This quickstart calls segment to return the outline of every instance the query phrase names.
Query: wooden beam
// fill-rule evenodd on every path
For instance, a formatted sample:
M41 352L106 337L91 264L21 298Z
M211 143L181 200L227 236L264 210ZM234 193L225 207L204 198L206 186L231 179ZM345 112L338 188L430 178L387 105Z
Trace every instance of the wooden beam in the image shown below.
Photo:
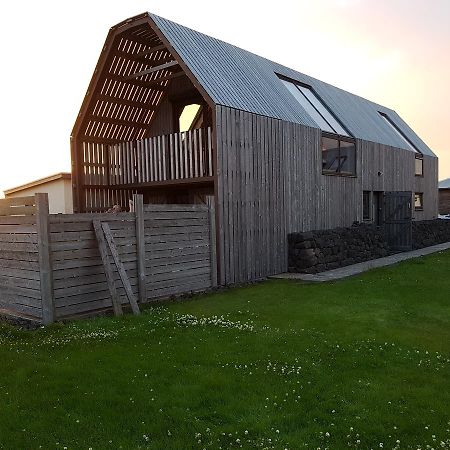
M117 56L135 61L152 62L152 60L151 59L147 59L144 57L152 54L158 51L166 50L168 53L168 51L165 46L166 45L159 45L157 46L149 49L135 54L126 52L127 51L120 50L116 50L114 53L115 56Z
M136 80L132 78L134 77L126 77L114 74L109 73L104 77L107 79L120 82L129 84L133 86L147 88L149 87L147 82L143 80ZM157 86L154 90L164 90L164 88L162 85L161 87Z
M117 125L133 127L147 128L149 127L149 123L139 122L133 122L125 120L119 119L110 118L106 117L102 117L91 115L89 119L90 120L97 122L113 124Z
M164 64L136 73L130 76L125 78L125 80L131 80L137 77L153 73L162 70L170 68L179 65L178 61L174 60Z
M216 237L216 228L215 211L215 207L212 203L209 208L209 216L210 238L210 242L211 276L211 283L213 287L217 287L218 282L217 259L216 244L217 246Z
M93 185L84 184L83 187L86 188L111 189L136 189L148 187L149 188L161 188L180 187L198 185L208 185L212 184L214 180L214 175L209 177L200 177L169 180L150 182L146 182L129 184L107 185Z
M146 278L145 259L145 240L144 217L143 194L134 194L134 209L135 215L136 237L137 263L139 290L139 302L142 303L146 302L147 298Z
M93 143L109 145L117 144L122 142L124 141L113 139L105 138L101 138L89 136L84 134L80 136L80 141L86 143ZM83 164L81 164L82 168Z
M122 308L115 284L113 271L109 259L105 238L101 224L99 220L94 220L93 225L98 244L99 249L104 268L107 281L108 287L111 297L114 314L118 316L123 314Z
M138 53L134 55L131 55L135 58L140 58L144 56L149 55L155 52L162 50L167 50L167 47L163 44L156 46L146 50Z
M36 221L38 244L38 253L40 273L40 285L42 308L42 320L45 325L52 323L55 319L55 307L53 283L53 273L50 255L49 207L48 194L39 193L35 194L36 214Z
M117 97L114 97L101 94L98 94L96 97L97 100L99 100L111 103L115 103L127 106L139 108L149 111L154 111L155 107L146 103L128 100Z
M116 246L109 226L107 222L102 222L101 225L114 261L120 277L127 296L131 307L134 314L136 315L140 314L140 310L133 292L125 269L122 263Z
M163 77L158 78L154 80L151 80L144 82L147 83L147 86L152 86L157 83L169 80L183 76L187 76L186 75L183 71L179 71Z

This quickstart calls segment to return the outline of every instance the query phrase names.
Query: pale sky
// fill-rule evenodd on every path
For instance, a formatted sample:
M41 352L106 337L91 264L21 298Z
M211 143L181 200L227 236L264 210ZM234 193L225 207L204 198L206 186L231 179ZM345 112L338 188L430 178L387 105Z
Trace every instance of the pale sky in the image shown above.
M450 177L450 140L447 136L450 122L450 0L309 0L245 1L167 0L163 1L123 0L54 0L2 2L0 8L2 23L0 30L2 64L0 74L1 100L0 191L59 171L70 171L69 135L109 28L124 19L146 11L150 11L268 58L396 110L440 158L440 179Z

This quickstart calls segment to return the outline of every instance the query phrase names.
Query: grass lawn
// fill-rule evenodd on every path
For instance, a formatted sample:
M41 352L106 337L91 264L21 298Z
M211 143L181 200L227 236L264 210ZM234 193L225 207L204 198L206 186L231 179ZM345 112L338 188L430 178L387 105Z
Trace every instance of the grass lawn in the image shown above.
M308 284L286 281L271 281L145 310L140 317L102 318L55 326L30 332L0 324L0 448L11 449L181 449L342 449L346 448L377 449L450 449L450 251L370 272L354 278L326 284Z

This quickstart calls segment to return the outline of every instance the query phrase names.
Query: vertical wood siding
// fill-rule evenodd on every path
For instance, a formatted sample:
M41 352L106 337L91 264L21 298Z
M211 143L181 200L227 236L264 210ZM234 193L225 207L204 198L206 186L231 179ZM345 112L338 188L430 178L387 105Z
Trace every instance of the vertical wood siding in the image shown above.
M231 284L253 280L287 270L287 234L293 232L351 226L353 222L362 220L362 190L382 191L399 190L415 192L420 187L424 193L425 209L416 218L435 218L437 213L437 158L424 157L425 178L414 177L414 153L407 151L365 141L357 140L357 177L342 177L322 175L320 130L225 107L219 105L216 110L218 183L217 204L220 226L218 231L221 284Z

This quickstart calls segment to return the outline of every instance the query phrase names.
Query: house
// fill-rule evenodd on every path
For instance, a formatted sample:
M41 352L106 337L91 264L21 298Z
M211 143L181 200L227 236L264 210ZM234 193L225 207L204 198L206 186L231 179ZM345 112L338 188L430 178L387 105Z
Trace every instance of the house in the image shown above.
M450 214L450 178L449 178L439 182L438 186L439 192L439 213L442 214Z
M292 232L350 226L363 221L392 225L400 237L407 237L396 224L438 217L437 183L438 159L432 151L395 111L236 47L150 13L146 13L123 21L110 29L71 136L75 212L103 212L116 203L126 209L133 193L142 193L146 203L207 203L215 206L219 276L220 284L244 282L287 270L287 235Z
M59 173L43 178L9 189L5 190L4 193L6 199L10 198L32 196L38 193L48 193L49 199L49 209L51 214L64 213L73 213L72 189L71 180L71 174L63 172L64 173Z

